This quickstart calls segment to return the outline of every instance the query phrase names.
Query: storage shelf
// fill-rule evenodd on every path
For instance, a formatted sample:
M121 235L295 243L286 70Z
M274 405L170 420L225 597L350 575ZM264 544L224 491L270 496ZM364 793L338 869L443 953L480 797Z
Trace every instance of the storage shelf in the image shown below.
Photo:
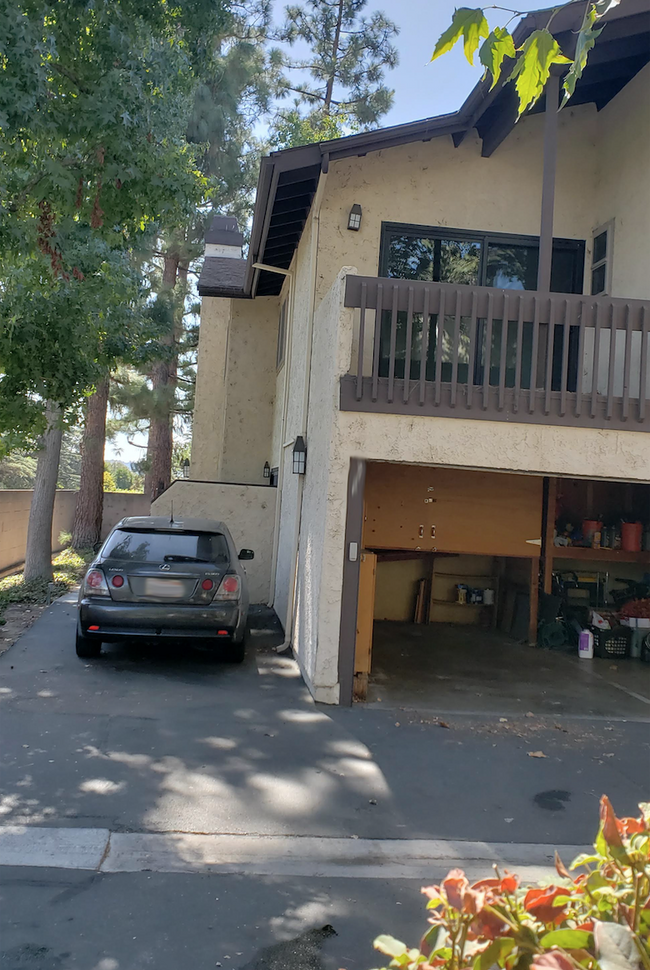
M435 604L450 606L455 606L465 608L480 607L491 608L497 604L474 603L460 603L455 600L447 600L432 598L431 602Z
M468 574L435 572L433 576L434 580L438 578L467 579L476 580L478 579L496 582L496 578L492 575L482 574Z
M588 547L570 546L554 546L552 550L552 559L569 559L608 563L638 563L650 565L650 551L632 552L620 549L603 548L597 549Z

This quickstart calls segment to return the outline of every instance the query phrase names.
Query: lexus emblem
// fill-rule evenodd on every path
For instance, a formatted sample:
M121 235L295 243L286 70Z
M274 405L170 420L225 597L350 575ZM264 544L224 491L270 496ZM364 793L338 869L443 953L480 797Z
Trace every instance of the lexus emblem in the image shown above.
M163 570L168 571L171 569L170 564L166 563L164 563L159 566L159 569Z

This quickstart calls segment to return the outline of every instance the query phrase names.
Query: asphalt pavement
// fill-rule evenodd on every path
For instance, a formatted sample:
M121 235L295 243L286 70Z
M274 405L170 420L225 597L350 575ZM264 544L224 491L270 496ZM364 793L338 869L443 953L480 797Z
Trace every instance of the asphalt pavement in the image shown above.
M649 717L584 718L471 714L436 716L435 712L389 708L331 708L314 704L292 659L274 653L276 639L258 622L245 663L237 668L180 647L159 650L113 645L96 661L79 661L74 654L74 596L56 602L0 660L1 737L0 854L1 964L4 970L121 970L229 967L262 970L362 970L377 965L370 942L381 931L415 942L424 924L420 888L458 862L477 875L488 872L492 860L513 862L530 880L542 876L555 844L567 855L593 838L600 793L608 792L619 814L630 814L646 796L650 748Z

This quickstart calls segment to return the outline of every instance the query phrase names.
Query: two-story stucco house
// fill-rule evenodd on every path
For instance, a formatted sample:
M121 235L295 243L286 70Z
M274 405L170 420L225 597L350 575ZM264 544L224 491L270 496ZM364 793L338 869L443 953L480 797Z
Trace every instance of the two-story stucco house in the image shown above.
M235 220L218 216L208 237L199 287L202 309L190 482L176 482L169 494L180 507L236 519L255 551L254 595L274 606L315 699L342 704L365 694L371 661L373 620L432 623L463 636L477 630L536 642L541 608L561 577L572 571L585 606L598 604L619 576L640 579L650 568L647 534L650 524L650 0L624 0L610 12L570 104L558 113L558 77L551 77L544 100L517 122L513 86L480 82L458 112L273 154L263 159L247 259ZM584 7L577 2L557 13L552 26L562 49L569 50ZM547 12L528 14L516 30L520 42L549 17ZM399 672L400 652L383 655L384 670Z

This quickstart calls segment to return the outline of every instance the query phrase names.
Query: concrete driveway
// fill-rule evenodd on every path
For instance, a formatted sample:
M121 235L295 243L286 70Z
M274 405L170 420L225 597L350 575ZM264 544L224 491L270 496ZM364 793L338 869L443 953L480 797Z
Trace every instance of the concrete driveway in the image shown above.
M82 662L74 655L74 597L61 599L0 660L1 735L3 740L0 846L2 928L0 954L6 970L118 970L232 967L361 970L377 964L370 943L380 931L416 941L424 921L419 887L459 863L478 876L488 871L492 860L510 862L532 881L543 876L556 843L567 857L593 837L600 793L609 792L619 813L628 814L647 796L648 719L637 712L623 719L437 713L384 707L337 709L314 705L292 660L275 655L270 636L255 635L243 667L227 667L206 656L172 649L160 653L114 645L98 661Z

